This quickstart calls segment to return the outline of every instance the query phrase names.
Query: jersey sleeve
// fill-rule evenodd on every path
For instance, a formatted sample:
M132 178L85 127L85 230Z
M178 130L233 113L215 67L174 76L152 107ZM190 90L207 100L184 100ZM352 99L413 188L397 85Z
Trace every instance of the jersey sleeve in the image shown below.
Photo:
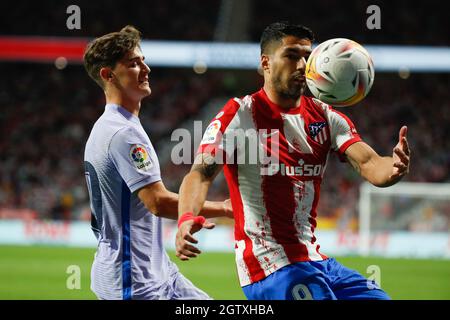
M330 126L331 142L331 148L338 153L342 160L342 158L347 148L354 143L361 141L361 138L356 129L352 121L345 115L335 110L331 107L327 107L327 114Z
M156 153L150 141L144 137L136 130L132 128L123 128L116 133L111 140L108 151L111 159L118 171L120 175L127 185L132 193L144 186L155 182L161 180L160 168Z
M212 120L206 129L196 154L207 153L219 158L218 161L225 161L225 157L235 151L236 145L234 142L233 130L239 127L240 123L239 121L238 112L240 105L235 99L230 99L216 116Z

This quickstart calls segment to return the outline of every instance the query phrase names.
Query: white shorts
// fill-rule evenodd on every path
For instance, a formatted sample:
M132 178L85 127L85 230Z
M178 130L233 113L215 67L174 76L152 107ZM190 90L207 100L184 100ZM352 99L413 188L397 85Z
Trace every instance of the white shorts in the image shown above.
M132 295L132 300L213 300L210 296L200 289L195 286L192 282L183 276L180 272L176 272L171 278L169 282L159 288L155 288L149 285L133 286ZM105 295L96 293L98 299L101 300L121 299L121 297L114 295Z
M181 273L177 273L177 277L174 280L172 284L172 289L169 296L168 295L168 300L212 300L212 298L208 296L205 292L195 286L191 281L184 277Z

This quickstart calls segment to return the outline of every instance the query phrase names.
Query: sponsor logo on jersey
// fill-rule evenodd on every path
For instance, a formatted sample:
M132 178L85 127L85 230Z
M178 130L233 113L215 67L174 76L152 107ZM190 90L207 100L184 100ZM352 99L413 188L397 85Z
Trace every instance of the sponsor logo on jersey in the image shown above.
M146 171L150 169L153 165L150 159L148 152L144 146L138 144L131 146L130 153L130 157L134 166L139 170Z
M321 176L324 168L322 164L305 164L305 161L303 159L299 159L298 166L289 166L283 163L272 163L262 167L260 171L261 175L265 175L272 176L279 172L282 176L293 176L312 177Z
M308 129L309 127L309 134L312 139L317 142L321 144L322 144L327 141L328 137L327 132L324 127L328 126L326 122L316 122L309 124Z
M200 144L211 144L216 142L220 131L221 125L221 121L219 120L214 120L214 121L210 123L210 124L205 131L203 138Z

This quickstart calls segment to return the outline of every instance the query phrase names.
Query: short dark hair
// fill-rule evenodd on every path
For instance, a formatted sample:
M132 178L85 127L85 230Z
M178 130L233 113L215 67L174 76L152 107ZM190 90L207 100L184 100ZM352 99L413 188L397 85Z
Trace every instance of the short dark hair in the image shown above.
M302 25L298 25L292 24L286 21L276 22L269 25L265 28L261 36L260 45L261 50L261 54L267 53L268 48L272 43L277 42L281 42L282 38L286 36L294 36L300 39L309 39L312 43L314 40L314 34L311 29Z
M100 69L104 67L114 68L119 60L121 60L129 51L133 50L136 46L140 46L141 36L141 32L131 25L127 25L118 32L113 32L95 39L88 44L85 51L83 59L84 61L84 66L87 72L92 79L104 89L104 84L99 74Z

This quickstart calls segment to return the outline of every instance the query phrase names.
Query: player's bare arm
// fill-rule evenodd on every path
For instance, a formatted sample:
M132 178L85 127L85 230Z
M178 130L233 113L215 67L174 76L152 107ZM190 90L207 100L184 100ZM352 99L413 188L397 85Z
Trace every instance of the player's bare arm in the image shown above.
M388 187L398 182L409 172L410 156L410 151L406 135L408 127L404 126L400 129L398 142L394 148L392 157L383 157L379 155L367 144L363 142L359 142L355 143L348 148L345 153L348 161L352 166L361 176L374 185L378 187Z
M222 168L222 165L216 163L214 157L206 153L198 154L190 171L184 178L180 188L180 194L179 209L180 217L187 213L191 213L194 217L198 215L203 206L202 215L203 215L205 201L208 190L212 182ZM199 249L192 245L198 243L197 239L193 238L193 234L203 228L211 229L215 225L204 220L200 221L193 219L188 219L180 224L176 237L176 255L182 260L188 260L195 257L201 253ZM232 214L230 202L224 204L229 206L230 215Z
M157 216L175 220L178 218L177 208L178 206L178 195L166 189L166 188L162 181L159 181L148 185L142 188L138 192L138 197L145 205L150 212Z
M189 173L184 178L180 188L180 198L179 211L180 213L189 212L193 212L197 214L203 206L209 186L222 168L222 165L217 164L213 156L207 153L203 153L196 156L194 163Z
M138 192L138 197L145 205L150 212L154 215L170 219L177 220L178 218L179 195L166 189L165 185L160 181L159 181L141 188ZM228 199L224 201L205 201L200 214L206 218L222 217L223 216L232 217L232 212L230 202Z

